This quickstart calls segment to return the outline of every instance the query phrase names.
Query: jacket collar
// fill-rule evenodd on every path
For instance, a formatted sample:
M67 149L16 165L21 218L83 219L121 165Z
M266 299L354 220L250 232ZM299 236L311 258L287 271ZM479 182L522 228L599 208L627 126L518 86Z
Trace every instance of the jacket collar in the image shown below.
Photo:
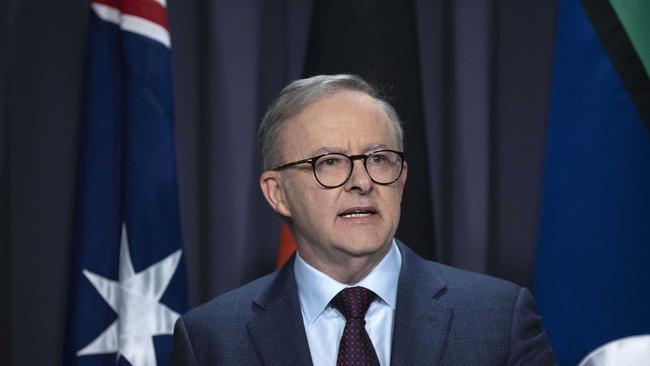
M297 287L293 269L295 254L281 269L268 287L264 290L254 299L247 323L248 330L262 364L267 366L296 364L303 365L312 365L311 357L300 309Z
M437 300L446 293L446 282L433 269L426 261L419 257L402 243L397 242L402 256L402 268L398 284L397 304L393 332L391 358L391 365L398 365L439 364L445 347L453 313L453 308Z

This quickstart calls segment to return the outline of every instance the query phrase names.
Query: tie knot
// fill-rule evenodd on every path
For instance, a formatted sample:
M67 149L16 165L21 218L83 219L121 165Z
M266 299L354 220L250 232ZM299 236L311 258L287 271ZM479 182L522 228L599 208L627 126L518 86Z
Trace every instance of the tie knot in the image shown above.
M337 294L332 300L331 303L336 309L340 311L347 320L354 318L364 319L367 311L370 305L377 295L370 290L363 287L356 286L344 289Z

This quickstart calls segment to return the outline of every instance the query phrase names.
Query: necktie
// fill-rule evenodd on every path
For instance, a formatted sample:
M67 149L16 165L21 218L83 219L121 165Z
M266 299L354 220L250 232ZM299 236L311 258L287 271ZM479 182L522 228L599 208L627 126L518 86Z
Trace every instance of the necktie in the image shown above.
M370 305L377 295L370 290L362 287L351 287L341 291L332 299L331 303L346 319L346 323L340 343L337 360L337 366L349 366L374 365L379 366L378 358L369 336L365 329L365 315Z

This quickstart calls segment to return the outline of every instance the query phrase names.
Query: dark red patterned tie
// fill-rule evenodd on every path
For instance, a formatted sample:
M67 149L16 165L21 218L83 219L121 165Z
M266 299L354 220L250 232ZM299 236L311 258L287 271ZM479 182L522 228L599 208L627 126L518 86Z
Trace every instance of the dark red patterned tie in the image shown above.
M378 358L369 336L365 329L365 315L370 305L377 295L370 290L362 287L352 287L344 289L340 292L332 299L331 304L344 315L346 319L346 323L340 343L337 360L337 366L359 366L374 365L379 366Z

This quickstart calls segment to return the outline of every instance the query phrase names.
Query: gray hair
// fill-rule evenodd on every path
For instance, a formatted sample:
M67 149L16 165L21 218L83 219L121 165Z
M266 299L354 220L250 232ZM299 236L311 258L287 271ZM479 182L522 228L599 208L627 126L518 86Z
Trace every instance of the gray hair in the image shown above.
M401 122L394 108L379 96L377 89L356 75L341 74L337 75L321 75L297 80L291 83L282 90L277 98L269 107L258 129L258 142L262 159L263 170L270 170L280 164L281 128L284 122L297 115L310 105L326 97L339 93L349 91L362 92L373 98L386 114L394 130L399 150L403 150L403 131Z

